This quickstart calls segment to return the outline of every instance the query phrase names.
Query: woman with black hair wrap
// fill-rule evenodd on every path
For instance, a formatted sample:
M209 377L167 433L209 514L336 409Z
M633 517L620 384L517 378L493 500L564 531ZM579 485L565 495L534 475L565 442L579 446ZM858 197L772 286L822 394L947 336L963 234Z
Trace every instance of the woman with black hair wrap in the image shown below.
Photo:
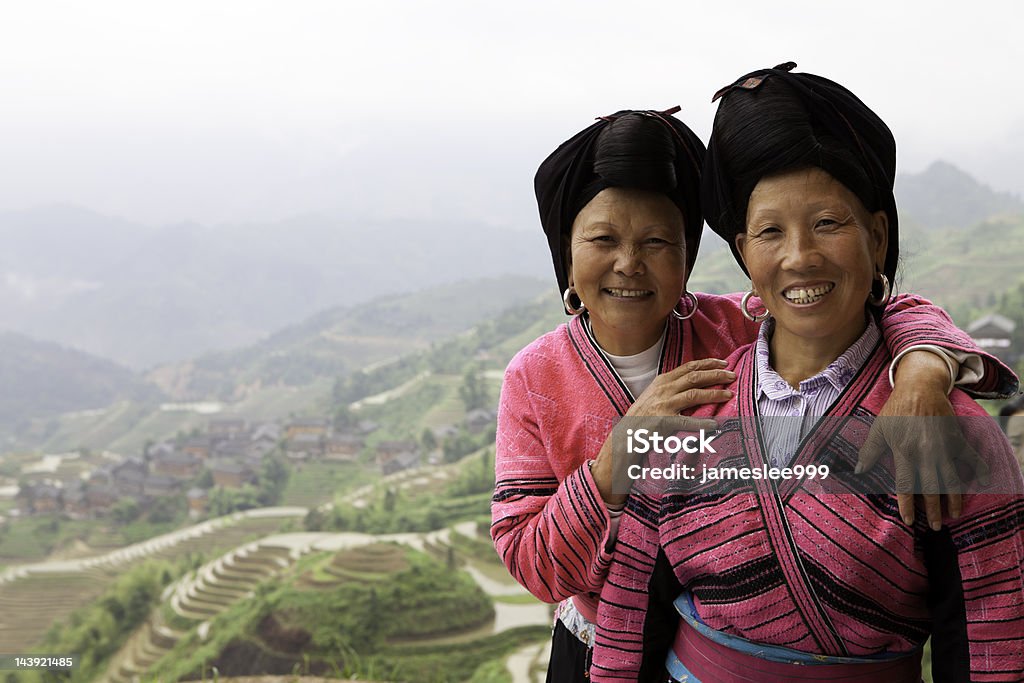
M726 297L684 293L686 277L695 260L702 229L699 188L704 145L671 111L623 111L600 119L563 144L540 165L534 186L562 300L573 320L534 341L516 355L506 371L499 405L495 489L492 506L492 539L511 574L540 600L558 604L548 680L563 683L586 680L598 597L611 556L617 522L629 490L612 485L630 463L623 453L613 454L610 433L620 417L675 416L698 405L728 400L732 393L711 387L732 381L719 359L753 338L756 328L740 311L738 295ZM935 334L951 327L948 317L935 307L904 299L883 318L883 330L900 330L892 342L894 355L917 343L937 342ZM950 375L940 359L937 371L925 361L919 375L910 363L901 364L897 386L934 386L941 401ZM951 330L952 349L975 351L968 337Z
M857 454L894 391L885 376L895 354L882 343L881 320L890 344L904 333L887 308L898 257L894 138L882 120L846 88L816 75L791 73L789 64L745 75L723 91L704 168L702 197L709 226L727 241L752 284L742 308L762 322L756 341L741 346L728 358L733 398L693 410L692 417L719 421L714 452L701 455L703 471L749 472L747 477L637 483L621 521L615 553L602 593L591 675L594 681L780 682L793 680L916 683L921 676L921 646L931 636L934 681L1020 681L1024 672L1024 485L1005 438L980 406L958 389L950 395L951 414L964 419L901 420L939 427L958 423L991 471L989 482L972 481L963 500L963 517L949 516L942 530L903 524L894 493L897 482L890 467L857 477ZM829 467L826 479L758 476L757 472L805 471ZM651 467L665 466L671 456L655 455Z

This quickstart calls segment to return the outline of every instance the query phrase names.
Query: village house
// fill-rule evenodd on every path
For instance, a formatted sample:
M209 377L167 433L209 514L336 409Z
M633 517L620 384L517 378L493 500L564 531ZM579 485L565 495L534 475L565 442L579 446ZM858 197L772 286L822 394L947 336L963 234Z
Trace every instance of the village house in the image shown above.
M262 438L261 440L251 441L248 444L243 455L246 461L251 463L253 462L258 463L262 460L264 456L273 451L277 448L277 441L272 442Z
M362 435L367 435L377 430L379 426L378 423L368 419L364 419L359 421L355 428L354 433Z
M382 473L386 475L419 465L420 461L419 447L416 442L405 440L389 440L378 443L376 450L376 463Z
M339 434L327 438L323 445L324 458L328 460L339 461L355 461L364 446L364 441L360 437L349 434Z
M453 425L446 425L448 424L434 428L432 431L436 439L439 443L448 438L456 437L459 433L459 429Z
M89 472L87 483L91 486L98 486L100 485L113 486L113 477L112 472L113 466L108 465L103 467L97 468Z
M246 434L240 434L233 437L218 442L214 447L211 456L219 460L236 460L247 455L250 444L250 440Z
M318 458L323 454L325 437L323 434L318 434L310 432L300 432L292 436L287 438L285 442L285 452L286 456L293 460L302 460Z
M160 497L174 495L178 493L182 485L179 478L157 474L150 474L145 479L143 483L143 495L151 497Z
M977 319L968 325L967 331L975 341L980 348L995 355L1005 362L1012 365L1021 356L1022 350L1013 348L1012 343L1013 333L1017 325L1011 320L1001 315L993 313Z
M171 453L155 456L151 461L151 468L155 474L180 479L192 479L202 470L202 460L195 455L181 451L172 451Z
M404 452L417 451L419 447L415 441L407 440L384 440L377 444L376 450L379 457L389 458L394 457Z
M480 408L469 411L465 416L464 423L468 431L472 433L481 433L496 424L496 411Z
M27 484L21 487L15 499L18 506L19 513L27 515L38 514L59 513L63 510L62 492L60 488L49 482L38 482Z
M129 496L137 498L141 498L143 494L143 486L148 470L145 464L139 458L131 457L121 462L112 469L114 488L120 496Z
M117 501L119 497L112 485L106 483L94 482L91 478L86 487L85 492L86 501L90 514L96 516L105 514Z
M210 456L211 443L209 438L205 436L196 436L188 438L184 441L181 447L182 452L193 456L202 460L207 460Z
M417 452L411 451L407 451L398 454L382 463L378 460L382 475L386 476L401 471L419 466L421 462L421 455Z
M177 449L174 443L168 440L164 440L149 445L144 452L146 457L150 459L161 457L173 454Z
M281 440L281 427L276 423L270 422L261 424L252 431L250 438L253 442L266 440L275 445Z
M229 461L213 461L209 466L215 486L227 488L239 488L247 484L254 484L258 481L254 471L246 465Z
M248 455L252 456L257 454L261 457L274 450L282 443L282 431L279 425L275 423L263 423L251 433L249 441Z
M207 491L199 488L192 488L187 493L188 509L189 517L195 519L206 514L208 507L209 499L209 495Z
M86 493L86 484L80 480L72 482L65 486L62 492L62 509L70 518L79 520L88 518L90 514L90 510Z
M225 416L211 420L208 424L207 434L212 440L230 439L242 433L246 430L246 422L243 418Z
M328 430L329 424L326 419L318 418L298 418L288 423L285 429L285 439L290 441L301 434L314 435L318 437L322 437L326 436Z

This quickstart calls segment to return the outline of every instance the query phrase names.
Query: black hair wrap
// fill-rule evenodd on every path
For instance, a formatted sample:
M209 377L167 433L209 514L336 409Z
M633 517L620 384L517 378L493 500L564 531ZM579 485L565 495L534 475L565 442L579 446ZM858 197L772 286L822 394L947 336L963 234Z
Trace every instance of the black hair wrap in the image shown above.
M896 147L894 137L885 123L853 93L833 81L813 74L791 72L796 65L791 62L772 68L751 72L718 92L713 99L721 99L704 163L701 199L708 225L728 242L738 263L743 267L733 237L746 230L746 211L750 195L760 178L809 166L821 168L846 186L871 212L882 210L888 217L888 245L883 272L894 282L899 253L898 218L893 190L896 170Z
M546 234L560 293L568 287L568 265L566 261L566 246L576 214L602 190L611 187L631 188L663 193L675 203L683 215L687 273L692 268L698 249L703 223L700 201L700 174L705 152L704 144L686 125L672 116L677 108L662 112L647 110L624 110L600 119L559 146L540 166L535 177L535 189L542 226Z

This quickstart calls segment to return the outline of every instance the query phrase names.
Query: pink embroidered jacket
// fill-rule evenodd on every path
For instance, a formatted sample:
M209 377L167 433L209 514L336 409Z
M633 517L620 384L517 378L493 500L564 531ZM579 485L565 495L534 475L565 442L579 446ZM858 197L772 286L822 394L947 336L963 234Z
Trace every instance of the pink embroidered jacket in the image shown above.
M871 422L891 393L886 374L890 355L880 345L796 451L791 465L829 465L829 482L793 479L776 481L638 483L623 518L612 562L601 596L591 674L595 682L662 681L666 655L678 620L671 602L683 589L691 593L702 621L714 629L761 643L835 657L915 652L931 634L936 681L1019 681L1024 677L1024 483L1005 437L981 407L958 389L950 397L962 429L991 469L991 485L972 484L960 520L947 519L943 532L928 531L920 517L915 528L901 522L894 496L876 492L894 489L891 469L880 466L862 478L852 472ZM700 467L763 468L769 460L757 422L754 345L736 351L728 360L737 377L731 402L698 408L695 417L716 417L723 426L714 443L716 454L696 456ZM653 466L668 464L665 455Z
M496 549L511 574L539 600L555 603L572 596L584 617L595 621L597 600L611 557L606 550L610 519L586 463L595 458L617 420L627 411L633 400L578 317L529 344L514 357L506 370L498 410L495 490L492 501L492 538ZM980 394L1003 394L1016 388L1016 377L998 360L980 351L966 334L956 328L945 312L920 298L902 295L889 304L881 326L892 355L916 344L935 344L954 350L980 354L986 363L985 376L973 390ZM690 359L728 356L737 346L753 342L758 327L744 318L739 309L739 295L722 296L698 294L699 309L691 319L681 322L670 316L659 373L670 370Z

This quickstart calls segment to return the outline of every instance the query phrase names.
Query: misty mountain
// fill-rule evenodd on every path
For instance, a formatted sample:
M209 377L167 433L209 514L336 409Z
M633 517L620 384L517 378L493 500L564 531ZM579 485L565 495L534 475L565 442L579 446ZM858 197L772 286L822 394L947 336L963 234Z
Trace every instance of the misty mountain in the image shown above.
M1018 215L990 219L971 227L932 231L926 234L911 234L901 239L901 256L904 263L900 291L914 291L941 304L964 326L971 321L969 317L983 311L991 311L1003 293L1015 289L1024 279L1024 212Z
M1024 200L1010 193L995 191L949 163L937 160L921 173L897 175L895 192L901 217L906 216L914 223L927 229L936 229L956 227L963 228L972 227L990 218L1010 214L1024 214Z
M540 308L554 312L561 322L561 305L549 281L524 277L502 277L463 281L396 296L381 297L366 303L322 311L255 344L233 350L206 354L188 361L155 368L144 377L110 361L14 333L0 333L0 433L20 447L33 448L45 442L56 448L103 447L134 430L148 437L165 436L174 426L187 427L187 413L162 413L156 403L168 400L222 400L233 404L250 399L275 416L302 409L310 395L329 394L334 381L358 370L370 370L412 352L429 350L435 342L446 342L479 324L526 305L534 307L539 294L545 298Z
M536 299L542 292L550 295L553 308L558 309L557 298L550 283L540 279L508 276L464 281L396 296L382 297L360 305L333 308L319 313L298 324L283 329L254 345L234 350L207 354L186 362L161 367L149 372L147 377L178 401L214 398L229 401L243 400L256 391L270 387L293 387L306 385L317 380L332 380L417 350L428 348L432 342L449 338L512 307Z
M364 221L311 215L277 223L210 226L183 224L155 228L104 217L83 209L63 206L0 214L0 236L7 247L0 256L0 318L5 328L78 348L138 368L186 359L206 352L249 345L270 333L332 306L357 304L383 295L412 291L461 279L502 274L545 275L548 268L543 234L516 232L457 222Z
M107 360L49 342L35 340L19 334L7 332L0 335L0 428L12 427L24 420L72 411L104 408L116 400L154 401L162 397L158 389L137 376L130 370Z

